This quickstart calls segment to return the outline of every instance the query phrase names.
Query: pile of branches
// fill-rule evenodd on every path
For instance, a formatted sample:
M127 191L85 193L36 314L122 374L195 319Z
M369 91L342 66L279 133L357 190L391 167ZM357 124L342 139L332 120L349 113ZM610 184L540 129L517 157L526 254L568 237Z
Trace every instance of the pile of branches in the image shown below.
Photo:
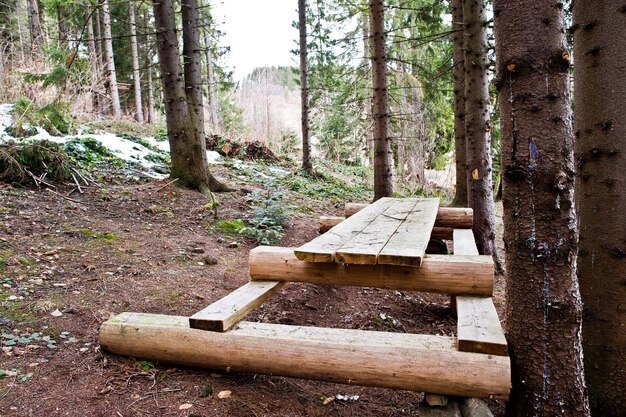
M9 183L24 185L39 185L47 180L61 182L73 179L72 171L76 169L73 162L64 151L62 145L45 140L41 141L18 142L10 141L0 145L0 180Z
M259 141L255 141L244 143L242 143L225 139L217 135L211 135L206 138L206 146L207 150L217 151L221 156L252 160L263 160L267 162L279 162L279 158L263 143Z

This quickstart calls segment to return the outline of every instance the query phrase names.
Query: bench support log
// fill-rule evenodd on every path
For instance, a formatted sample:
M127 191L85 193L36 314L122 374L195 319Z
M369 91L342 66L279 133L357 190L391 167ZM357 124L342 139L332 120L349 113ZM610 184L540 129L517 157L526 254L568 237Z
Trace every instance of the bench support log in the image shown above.
M407 266L387 265L355 265L336 263L312 263L298 260L294 254L294 248L260 246L250 251L249 264L251 280L265 280L312 283L326 285L337 285L369 287L398 290L432 292L447 294L458 294L491 296L493 289L493 261L490 255L479 256L427 255L419 268Z
M188 366L205 367L218 370L259 373L358 385L374 386L444 394L450 395L507 399L510 388L510 358L457 351L455 338L450 337L307 327L245 322L224 333L190 329L187 317L134 313L122 313L103 323L100 329L99 341L102 347L111 353Z

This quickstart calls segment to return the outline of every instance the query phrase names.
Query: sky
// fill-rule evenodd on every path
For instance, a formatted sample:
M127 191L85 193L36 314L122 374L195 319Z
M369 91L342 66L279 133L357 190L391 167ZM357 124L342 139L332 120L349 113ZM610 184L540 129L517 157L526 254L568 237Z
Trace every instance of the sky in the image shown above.
M263 66L289 66L297 65L296 57L291 54L290 50L298 48L296 42L298 35L297 30L292 27L292 22L298 19L296 0L213 0L211 4L213 16L220 30L226 33L221 42L223 46L230 46L231 52L225 57L227 66L234 69L234 80L241 80L255 68Z

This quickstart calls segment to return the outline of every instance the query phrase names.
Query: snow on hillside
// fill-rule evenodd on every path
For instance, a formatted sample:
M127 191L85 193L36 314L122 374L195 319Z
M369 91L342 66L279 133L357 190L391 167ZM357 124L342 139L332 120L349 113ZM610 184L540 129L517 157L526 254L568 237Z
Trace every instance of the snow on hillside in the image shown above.
M154 178L163 178L167 175L162 173L165 167L158 157L169 155L169 142L150 137L141 138L135 141L104 131L96 131L92 133L83 133L80 128L77 135L55 136L40 127L35 127L37 134L26 138L14 138L6 131L13 123L11 112L13 108L13 104L0 104L0 143L6 142L10 140L20 141L27 140L46 140L62 144L74 139L93 139L97 141L116 157L132 166L134 171L140 170L139 174ZM207 159L210 164L221 164L221 157L216 151L207 151ZM145 147L140 141L148 145Z

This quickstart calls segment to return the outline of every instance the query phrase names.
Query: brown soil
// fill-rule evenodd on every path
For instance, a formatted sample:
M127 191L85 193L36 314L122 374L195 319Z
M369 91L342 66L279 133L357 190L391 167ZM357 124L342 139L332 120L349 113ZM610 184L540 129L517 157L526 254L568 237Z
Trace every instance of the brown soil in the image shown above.
M51 192L0 186L0 256L7 264L0 267L0 308L0 331L17 335L38 332L57 340L57 349L46 348L46 342L38 341L5 348L0 353L0 369L17 369L19 375L0 378L0 415L21 416L417 416L421 393L343 385L251 374L217 374L210 371L158 364L154 367L139 360L111 355L98 348L98 328L110 316L125 311L158 313L188 316L247 282L247 252L255 246L252 241L225 233L213 226L212 213L203 208L208 200L198 193L174 188L163 181L140 184L109 185L101 189L88 188L84 194L74 193L71 202ZM449 297L441 295L353 288L291 284L246 318L253 321L447 335L453 335L456 324L449 313ZM306 213L294 212L280 244L294 247L317 236L317 216L341 213L325 202L302 198L298 203L314 209ZM242 191L219 195L221 219L243 218L253 212ZM322 403L325 398L339 394L359 395L358 401ZM232 397L219 399L218 392L232 390ZM63 314L57 318L50 314L58 309ZM179 410L182 404L192 404L191 408ZM236 248L228 247L233 240L239 242ZM498 414L503 406L494 402ZM502 293L497 291L499 309ZM211 266L208 257L218 262Z

